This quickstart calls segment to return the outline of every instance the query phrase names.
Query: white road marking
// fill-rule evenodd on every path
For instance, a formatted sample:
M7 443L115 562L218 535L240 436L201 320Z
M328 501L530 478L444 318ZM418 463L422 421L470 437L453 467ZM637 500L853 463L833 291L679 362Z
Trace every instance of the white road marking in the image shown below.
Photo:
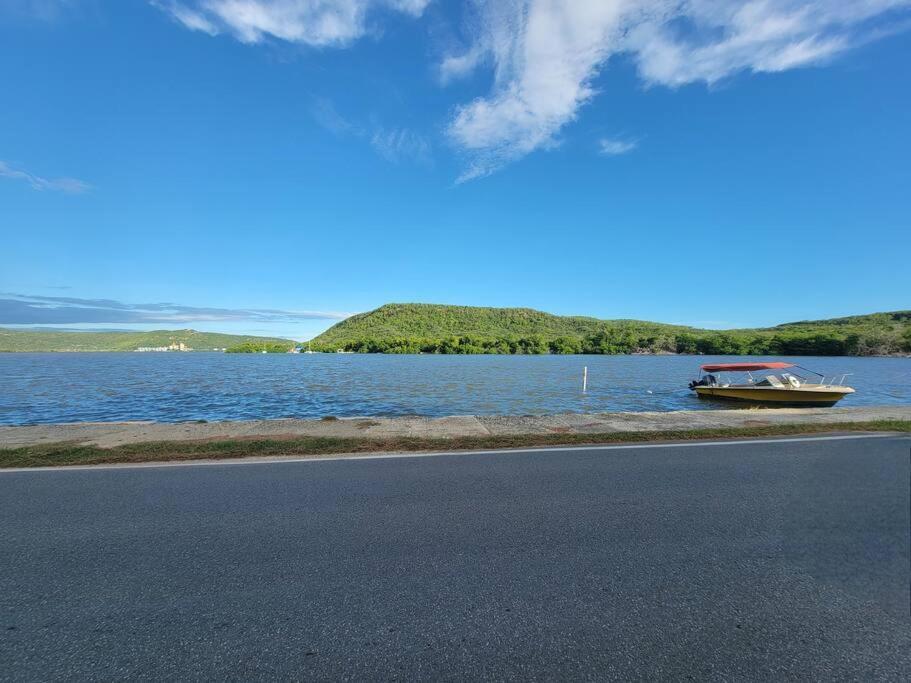
M792 443L904 437L902 433L866 433L860 434L808 437L752 439L735 439L724 441L700 441L570 446L536 447L467 451L459 450L432 452L403 452L298 456L276 456L240 458L137 463L121 463L44 467L0 468L0 474L36 472L65 472L70 471L153 468L249 465L307 463L347 460L362 460L474 455L504 455L583 451L702 447Z

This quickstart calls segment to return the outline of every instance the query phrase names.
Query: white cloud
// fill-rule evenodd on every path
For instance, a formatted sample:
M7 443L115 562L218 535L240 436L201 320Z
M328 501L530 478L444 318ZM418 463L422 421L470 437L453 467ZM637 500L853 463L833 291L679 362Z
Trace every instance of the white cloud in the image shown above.
M244 43L258 43L268 37L313 46L345 46L367 32L367 18L370 11L384 9L400 12L413 16L419 16L431 0L149 0L156 6L168 12L185 27L210 34L229 33Z
M202 13L182 4L176 0L150 0L151 4L171 14L176 20L187 28L191 30L203 32L213 36L218 34L218 27Z
M675 87L699 81L709 85L739 72L774 72L823 63L855 46L909 26L905 20L911 0L471 0L470 44L444 57L438 65L439 80L444 84L489 65L495 80L489 93L456 108L447 126L448 136L465 155L468 164L459 181L486 175L535 150L555 146L560 131L578 115L579 110L597 94L592 82L613 55L629 55L645 85ZM257 43L269 38L313 46L344 47L371 30L371 16L383 11L419 16L431 0L148 0L188 28L213 35L226 33L245 43ZM397 138L403 131L363 131L382 155L396 158ZM344 133L344 124L329 110L313 112L327 128Z
M907 0L689 0L680 15L665 11L658 20L650 19L631 27L624 49L634 54L642 77L647 83L677 86L701 80L710 84L739 71L774 72L819 63L863 41L866 33L873 28L867 22L890 10L911 5ZM683 20L683 26L675 26L672 20Z
M0 178L4 178L23 181L29 184L34 190L43 191L48 190L74 194L81 193L91 189L90 185L80 180L66 177L53 179L41 177L20 169L15 168L0 160Z
M442 61L439 67L440 80L444 85L455 79L462 78L470 74L480 63L484 57L484 50L475 47L461 54L446 56Z
M638 145L638 141L621 139L602 138L599 142L599 150L601 154L609 156L616 156L625 154L635 149Z
M881 33L891 11L907 8L911 0L475 0L479 27L474 44L461 55L447 57L439 67L443 80L465 73L488 59L493 65L495 80L491 93L457 108L447 130L450 137L467 155L469 164L460 181L486 175L534 150L552 145L560 129L575 118L580 108L596 94L591 82L612 55L630 54L645 84L675 87L694 82L714 83L739 71L772 72L818 64Z

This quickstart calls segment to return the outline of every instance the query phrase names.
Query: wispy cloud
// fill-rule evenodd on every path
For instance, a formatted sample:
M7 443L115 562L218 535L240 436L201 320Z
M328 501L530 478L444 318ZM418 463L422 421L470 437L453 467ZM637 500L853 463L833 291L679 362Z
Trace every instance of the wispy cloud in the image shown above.
M150 0L151 4L168 13L176 20L185 27L191 30L206 33L212 36L219 34L219 30L216 24L208 19L204 13L195 9L176 0Z
M11 293L0 293L0 324L36 324L40 325L109 323L182 324L197 322L297 323L309 320L339 320L349 317L350 313L302 310L262 309L232 309L188 306L172 303L129 304L114 300L24 295Z
M367 18L371 11L383 9L395 11L413 16L419 16L431 0L149 0L153 5L167 12L186 28L214 35L226 33L245 43L258 43L269 37L289 42L319 47L329 46L340 47L348 44L367 33Z
M409 162L424 165L432 164L432 146L429 139L422 133L405 127L387 128L375 122L368 125L364 125L341 114L330 99L322 97L316 97L311 108L311 113L315 121L324 128L339 137L348 136L365 139L380 156L391 163Z
M371 135L371 144L378 154L390 162L397 163L404 161L408 161L424 165L431 164L431 146L427 139L420 134L408 129L401 128L399 129L378 129Z
M339 112L331 99L324 97L315 97L311 109L311 113L315 121L322 127L336 135L341 136L348 134L363 135L364 132L362 127L346 118Z
M603 138L599 140L599 150L601 154L608 156L613 156L622 155L632 151L638 146L638 141L619 138Z
M675 87L694 82L714 83L739 71L774 72L821 63L882 33L884 24L911 4L911 0L611 0L474 0L480 30L466 52L445 58L440 68L445 76L461 75L486 61L492 63L495 79L491 93L457 108L448 128L449 136L467 156L468 166L460 179L467 180L488 174L530 152L553 144L556 134L577 116L579 109L597 95L592 82L612 55L630 54L645 84Z
M10 13L45 21L55 21L66 11L73 8L76 0L0 0L0 13Z
M73 194L77 194L88 191L92 186L80 180L66 177L51 179L41 177L21 169L14 168L6 162L0 161L0 178L23 181L38 191L58 191Z

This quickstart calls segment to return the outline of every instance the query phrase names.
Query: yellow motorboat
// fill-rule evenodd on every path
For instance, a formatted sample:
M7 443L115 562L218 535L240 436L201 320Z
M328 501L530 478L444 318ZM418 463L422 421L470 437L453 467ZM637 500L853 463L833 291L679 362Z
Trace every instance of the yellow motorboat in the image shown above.
M843 375L837 382L834 376L829 382L825 376L797 365L784 362L762 363L726 363L701 365L699 378L688 385L701 398L729 400L780 406L832 406L847 395L854 393L854 389L844 384L847 374ZM798 368L818 377L817 381L811 381L791 368ZM740 380L735 376L731 378L732 373L740 374ZM762 373L756 377L753 373ZM773 372L787 370L789 372Z

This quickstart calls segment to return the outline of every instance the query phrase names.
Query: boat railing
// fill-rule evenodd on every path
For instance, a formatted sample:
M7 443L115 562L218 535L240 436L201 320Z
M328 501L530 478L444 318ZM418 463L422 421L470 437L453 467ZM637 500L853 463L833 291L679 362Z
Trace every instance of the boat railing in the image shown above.
M844 373L836 382L836 378L840 377L837 375L833 375L830 382L827 382L828 376L822 376L820 380L820 386L845 386L846 377L853 375L855 373Z

